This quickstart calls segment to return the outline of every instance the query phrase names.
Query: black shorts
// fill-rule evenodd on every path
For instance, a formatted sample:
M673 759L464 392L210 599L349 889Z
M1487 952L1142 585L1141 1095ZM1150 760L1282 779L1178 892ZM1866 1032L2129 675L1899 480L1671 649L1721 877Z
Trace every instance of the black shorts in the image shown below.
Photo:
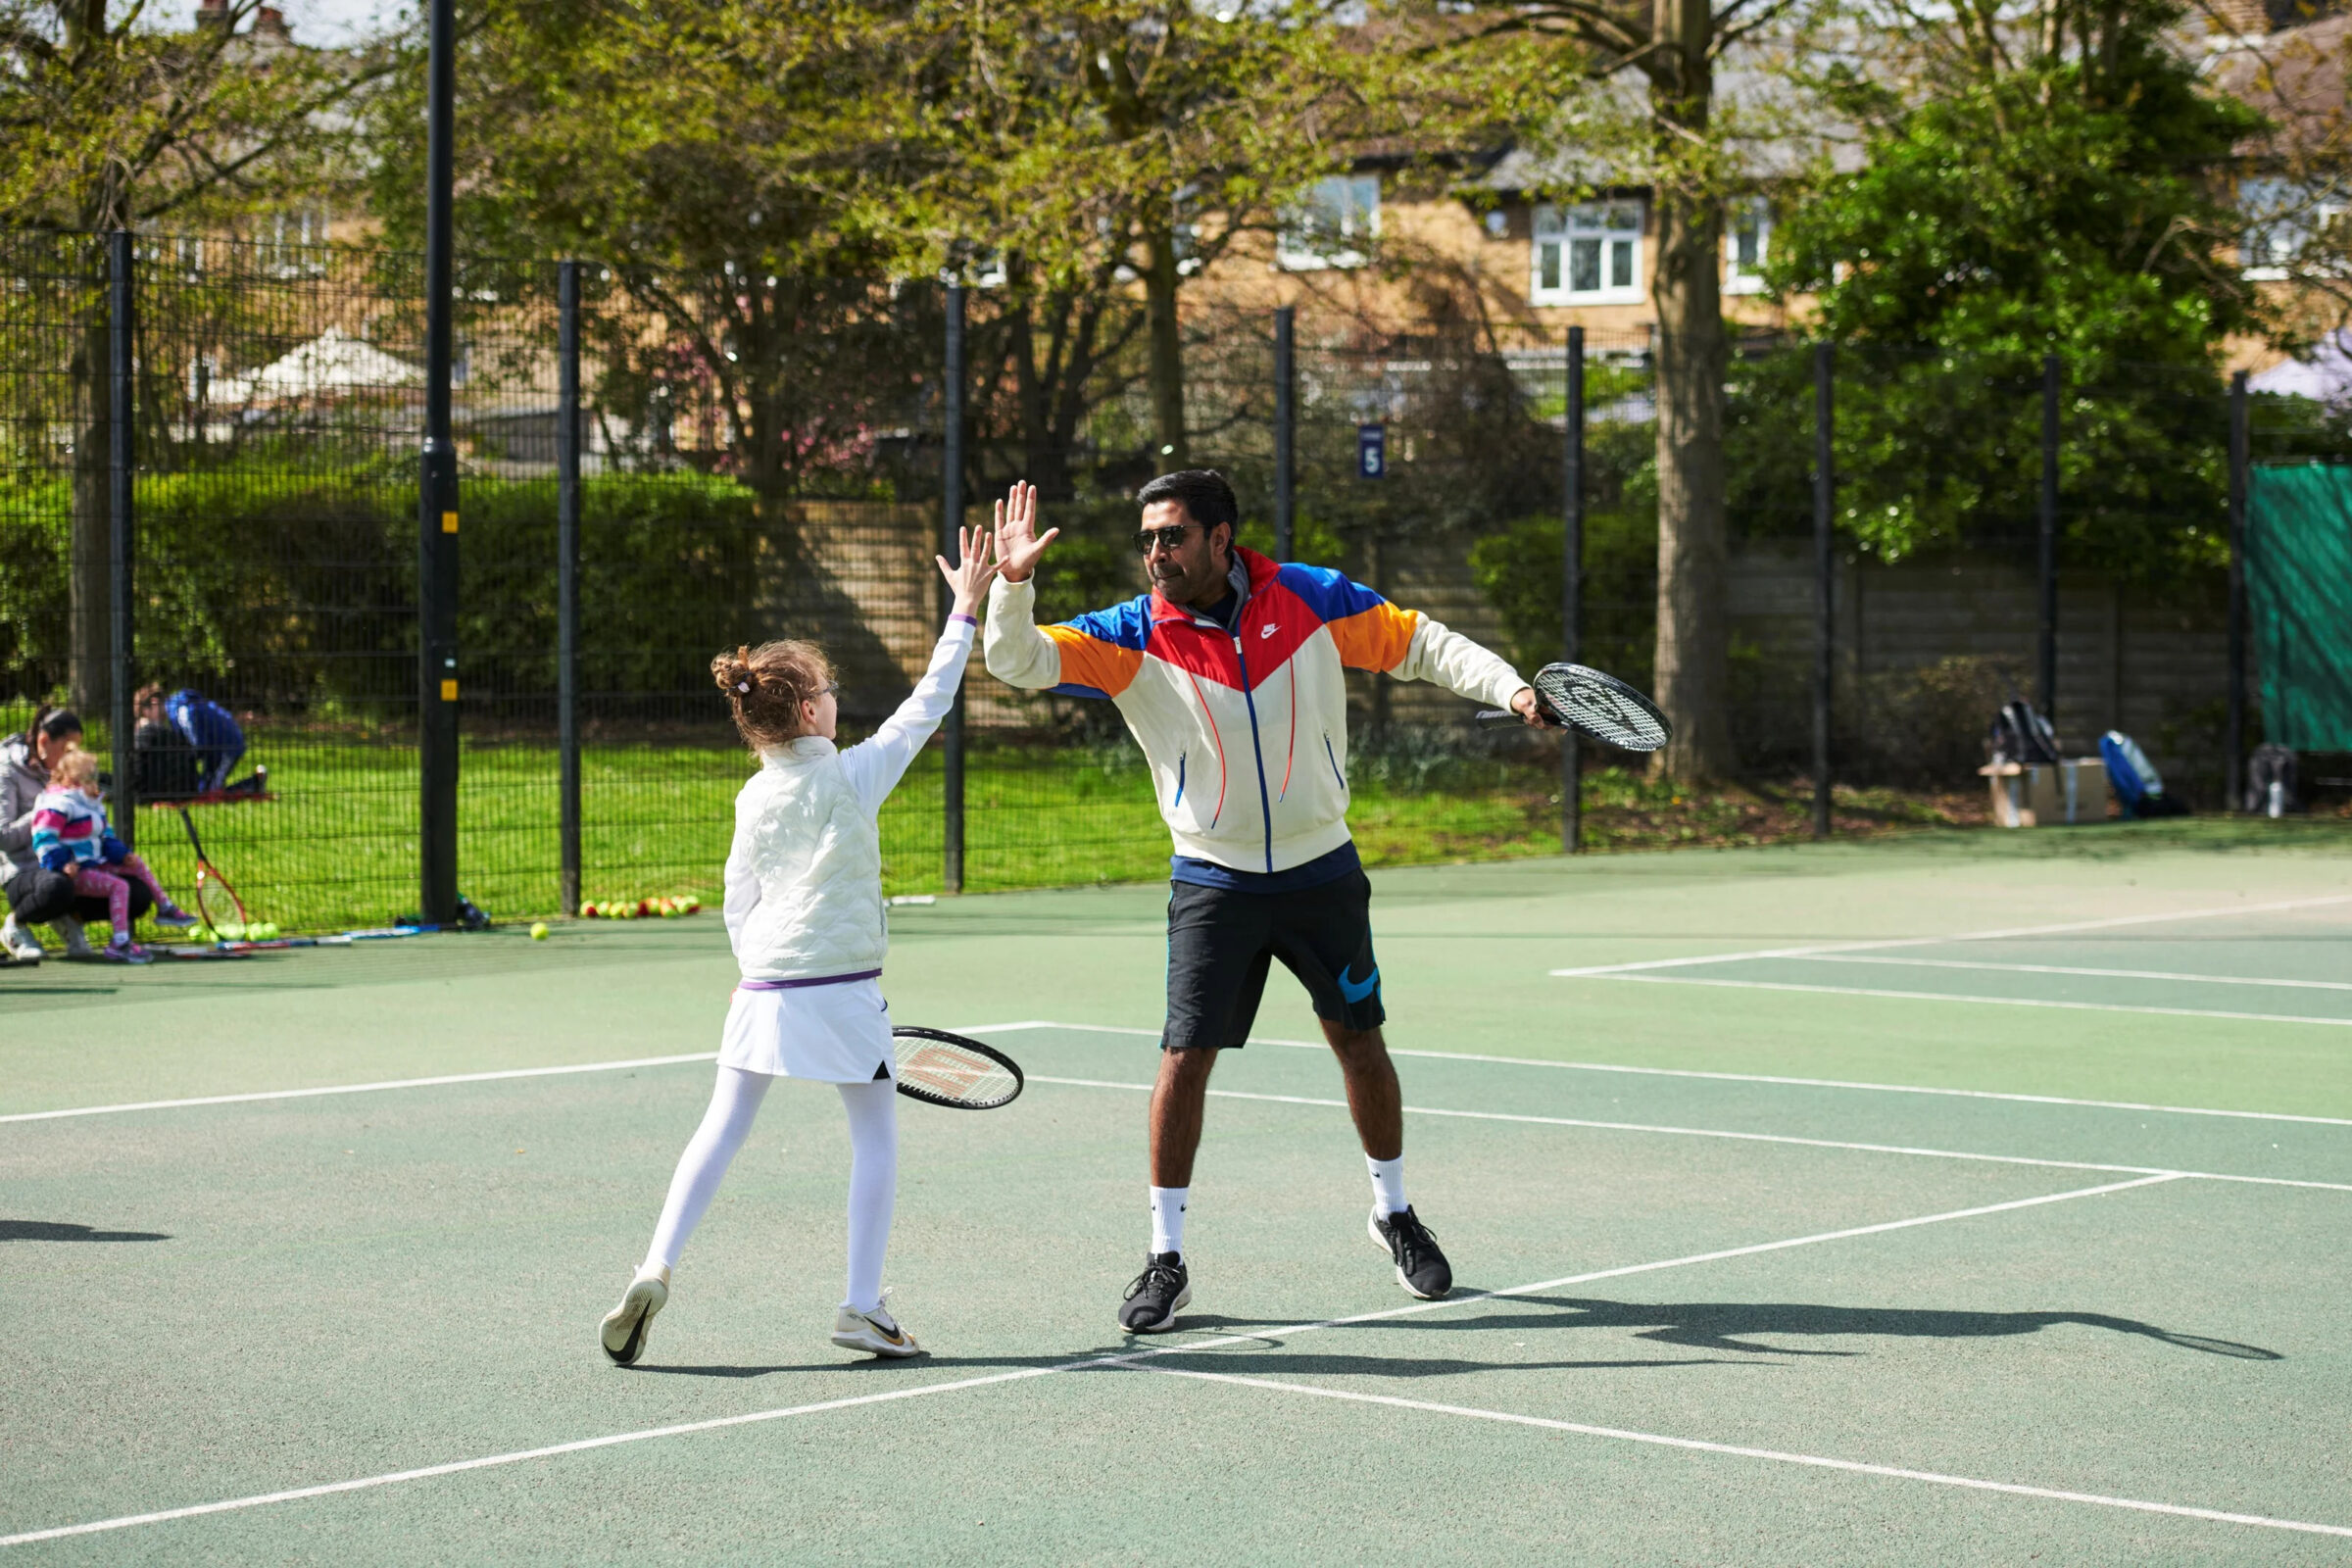
M1308 991L1318 1017L1357 1031L1379 1027L1385 1020L1369 919L1370 884L1361 870L1330 882L1298 891L1269 894L1239 892L1181 882L1172 885L1168 923L1167 1017L1161 1044L1167 1050L1240 1048L1250 1032L1273 959L1279 958Z

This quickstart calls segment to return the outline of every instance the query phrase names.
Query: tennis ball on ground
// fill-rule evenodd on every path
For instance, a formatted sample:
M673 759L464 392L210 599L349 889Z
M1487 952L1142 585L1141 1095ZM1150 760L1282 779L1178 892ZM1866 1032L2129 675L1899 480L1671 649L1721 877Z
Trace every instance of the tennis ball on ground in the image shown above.
M232 942L245 940L247 926L240 922L231 921L222 923L217 928L222 941Z
M549 927L544 921L534 922L530 928L529 935L533 941L542 941L547 939L549 935Z
M658 902L658 911L662 918L673 918L680 912L672 901L665 899Z
M594 918L598 913L598 906L592 902L584 901L579 907L578 913L581 918Z

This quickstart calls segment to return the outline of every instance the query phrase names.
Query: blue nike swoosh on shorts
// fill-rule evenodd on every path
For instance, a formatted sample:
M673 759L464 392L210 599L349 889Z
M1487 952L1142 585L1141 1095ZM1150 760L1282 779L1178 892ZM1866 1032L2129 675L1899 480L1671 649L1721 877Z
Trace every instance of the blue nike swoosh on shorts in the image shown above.
M1373 994L1379 983L1379 971L1376 965L1364 982L1355 983L1350 980L1352 964L1343 971L1337 982L1343 998L1349 1004L1361 1003Z

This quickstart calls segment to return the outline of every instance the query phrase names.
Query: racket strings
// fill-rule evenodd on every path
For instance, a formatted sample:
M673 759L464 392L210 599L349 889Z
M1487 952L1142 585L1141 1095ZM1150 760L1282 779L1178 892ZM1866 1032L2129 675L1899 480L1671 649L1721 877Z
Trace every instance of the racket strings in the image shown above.
M1018 1086L1012 1073L992 1059L937 1042L925 1041L903 1053L898 1063L899 1080L945 1098L982 1105L1007 1098Z
M1649 710L1600 684L1546 670L1539 676L1538 691L1557 715L1607 742L1630 750L1646 751L1662 747L1670 734Z

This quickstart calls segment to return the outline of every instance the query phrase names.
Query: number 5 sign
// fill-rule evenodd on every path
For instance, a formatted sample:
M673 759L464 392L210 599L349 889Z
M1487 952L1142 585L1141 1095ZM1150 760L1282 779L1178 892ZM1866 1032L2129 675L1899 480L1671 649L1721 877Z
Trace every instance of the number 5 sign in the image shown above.
M1365 423L1358 426L1357 455L1357 474L1360 479L1379 479L1386 475L1386 438L1385 425L1378 423Z

